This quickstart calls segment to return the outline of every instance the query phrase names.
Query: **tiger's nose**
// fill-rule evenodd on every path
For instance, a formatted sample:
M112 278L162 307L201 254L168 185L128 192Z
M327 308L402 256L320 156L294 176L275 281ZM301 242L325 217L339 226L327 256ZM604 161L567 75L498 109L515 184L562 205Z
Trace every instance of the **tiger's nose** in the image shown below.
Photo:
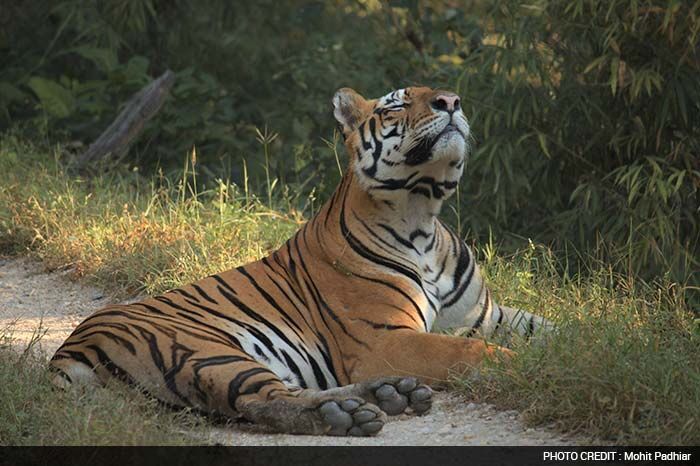
M431 103L431 107L436 110L445 112L452 113L460 108L460 101L459 97L455 94L449 93L444 93L436 96L432 99Z

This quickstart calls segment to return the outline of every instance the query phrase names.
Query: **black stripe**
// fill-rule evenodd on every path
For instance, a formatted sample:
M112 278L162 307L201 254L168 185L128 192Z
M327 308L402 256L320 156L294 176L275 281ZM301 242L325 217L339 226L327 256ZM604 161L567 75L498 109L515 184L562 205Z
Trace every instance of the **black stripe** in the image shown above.
M325 390L329 388L327 380L324 375L319 365L313 356L309 355L309 361L312 367L313 372L320 389Z
M467 247L459 239L455 240L455 234L450 234L452 240L457 242L456 247L459 247L459 255L453 278L453 286L456 287L469 266L471 262L471 259Z
M259 392L263 387L272 383L280 382L279 378L275 377L274 378L270 378L259 381L252 383L241 392L239 392L239 396L243 396L253 394Z
M113 362L101 348L95 345L88 345L87 348L93 350L97 355L99 363L115 377L132 385L138 385L134 378L125 370Z
M283 318L290 328L293 326L301 332L303 331L296 322L292 319L290 317L279 303L262 287L256 281L245 269L245 267L238 267L238 272L245 276L254 287L260 294ZM302 337L295 331L300 339Z
M267 373L274 375L269 369L262 367L253 367L253 368L240 372L230 381L228 391L228 402L230 407L234 410L236 409L235 404L237 398L238 398L241 387L247 379L258 374Z
M229 293L223 288L219 286L218 290L222 295L250 318L264 325L275 334L291 348L298 352L300 351L291 341L284 332L281 331L277 326L254 311L235 296ZM230 321L234 322L252 332L252 329L259 330L242 322L214 311L212 312ZM263 338L268 342L261 340L276 357L278 357L278 355L273 344L268 338L263 336ZM255 336L261 339L262 332Z
M168 319L168 323L175 327L183 326L188 327L191 329L203 332L213 337L219 337L218 342L228 346L232 344L235 348L240 348L240 342L236 337L221 329L190 316L191 315L184 314L177 312L176 316L185 319L209 330L209 332L202 328L189 326L170 315L162 314L165 316L174 318L172 320ZM182 329L178 327L178 331L184 332L197 338L204 338L200 336ZM132 319L148 323L155 325L152 321L145 319L138 319L131 317ZM135 303L133 304L151 308L152 306L142 303ZM173 305L168 304L176 309L178 308Z
M117 310L105 312L101 311L99 315L94 315L85 320L81 325L76 328L71 337L75 337L94 328L105 327L111 327L118 328L135 338L137 337L130 329L133 324L132 321L143 322L164 331L164 327L151 319L159 319L164 320L179 332L183 333L202 340L215 342L227 345L229 342L215 334L206 330L188 325L175 317L161 313L156 316L147 314L141 318L142 314L137 314L137 309L131 308L128 312ZM115 315L128 319L129 324L98 322L93 324L85 325L88 319L92 317L101 317ZM139 303L135 303L131 305L149 306L147 304ZM71 344L75 344L75 339L71 338ZM178 313L177 317L184 317ZM205 332L204 335L196 332ZM214 329L220 333L219 329ZM189 330L197 330L195 332Z
M531 316L528 322L528 327L525 336L528 339L533 335L534 331L534 315L531 315Z
M195 373L196 374L203 369L212 366L224 365L236 362L255 362L255 360L249 357L234 355L222 355L203 358L196 358L190 359L194 362L192 366Z
M304 270L305 273L311 280L304 280L307 286L312 292L313 297L319 309L325 310L331 317L345 334L355 342L369 349L368 345L349 332L342 321L327 303L318 289L312 279L302 255L298 254L301 266ZM298 252L299 248L297 242L297 236L295 236L295 246ZM321 313L322 319L324 314Z
M413 328L408 326L402 325L396 325L385 323L378 323L366 319L360 318L356 320L358 320L365 323L369 325L374 329L395 330L401 329L416 330Z
M376 174L378 161L381 155L383 147L383 143L381 139L376 136L376 119L373 117L369 119L369 135L373 143L374 141L374 148L372 152L373 162L369 168L362 168L363 172L369 177L373 179ZM367 151L373 147L370 141L365 139L365 122L363 122L358 129L360 133L363 150Z
M170 362L171 366L164 374L164 378L166 382L166 386L174 393L179 393L176 382L175 377L180 373L187 363L190 357L194 354L193 350L179 343L173 343L169 349L170 351L171 360ZM186 399L183 395L182 399Z
M357 274L353 274L353 277L359 278L365 280L385 286L400 294L409 301L419 317L423 328L427 330L427 324L424 318L422 310L416 301L407 293L392 283L378 279ZM414 315L395 305L394 308L402 312L417 322Z
M340 183L333 195L327 206L326 216L324 220L324 226L328 228L328 222L330 219L333 208L338 200L343 194L346 190L350 182L350 175L348 174L342 178Z
M499 313L500 311L499 317L493 331L493 333L497 332L498 328L499 329L502 322L504 313L500 306L499 307Z
M95 330L91 332L82 336L79 341L74 342L73 344L78 343L82 343L90 337L94 335L102 335L106 337L114 342L118 345L123 347L127 349L127 351L133 355L135 355L136 351L134 346L131 342L124 338L109 331L105 330Z
M405 259L405 255L394 246L377 233L359 216L353 211L352 212L353 218L361 224L370 235L370 236L378 241L371 241L379 250L386 253L394 258L398 259L397 263ZM388 260L392 260L387 256L383 256Z
M201 313L192 308L183 306L175 303L173 300L164 296L157 296L152 299L154 299L173 308L178 310L189 314L193 314L200 317L206 317ZM189 304L193 305L199 308L201 305L196 301L192 301L185 298L184 301Z
M215 274L210 276L210 278L212 278L216 280L220 285L226 289L231 293L236 294L236 291L224 280L217 274Z
M377 264L391 269L401 274L406 276L412 280L421 287L421 282L420 278L416 272L394 261L385 258L376 254L365 247L358 238L354 236L348 227L345 218L345 206L343 205L341 209L340 221L341 231L342 234L351 248L359 255Z
M449 307L455 303L461 298L467 287L471 284L474 272L476 268L473 264L470 270L466 279L459 288L448 293L445 297L449 296L450 294L455 293L453 297L447 303L443 303L443 307Z
M488 289L486 289L485 296L484 304L481 312L477 320L465 337L470 337L476 333L481 326L484 320L486 314L489 307L490 299L490 294Z
M280 350L281 353L285 360L287 367L294 373L297 378L298 382L302 388L307 388L308 386L298 366L285 350ZM310 359L311 357L309 354L308 356Z
M412 194L421 195L429 199L433 198L431 197L431 191L426 188L422 187L415 187L408 191Z
M419 228L415 230L409 235L409 240L412 241L410 242L415 241L416 238L421 237L428 239L432 234L429 234Z
M208 301L213 304L218 304L218 302L216 301L203 290L200 286L196 284L192 284L191 286L196 290L199 295L207 301Z
M415 247L412 242L400 236L397 231L388 225L379 222L378 226L382 228L386 231L397 241L402 245L413 250L420 255L419 251Z
M306 280L300 281L300 279L297 265L292 256L292 241L296 241L297 234L287 242L288 254L288 258L290 270L289 271L290 275L294 280L302 291L305 285L308 290L309 286L306 284ZM314 325L312 328L316 336L321 342L324 348L325 355L330 353L330 349L328 343L318 326ZM311 311L309 304L305 299L306 308ZM319 305L314 300L314 304L317 306ZM295 247L298 254L298 249L295 245Z
M424 252L425 253L429 252L433 247L434 245L439 232L438 232L437 228L435 232L433 235L431 240L429 244L425 247Z
M437 282L443 274L446 267L447 260L450 256L448 254L444 254L440 269L439 270L435 276L434 281ZM450 294L448 292L445 297Z
M288 250L289 264L289 270L287 264L283 263L277 252L273 253L272 257L275 261L275 263L283 269L285 273L284 275L278 273L280 277L284 280L290 290L301 303L305 303L304 299L296 289L301 286L296 278L296 267L291 258L291 251L289 251L290 248L291 238L285 246ZM290 278L294 280L295 283L290 282ZM274 270L272 266L270 270Z
M186 297L192 300L199 302L199 299L182 289L174 289L176 290L172 290L171 293L176 293Z
M86 357L84 353L76 351L63 350L59 350L56 354L58 355L59 352L68 354L70 358L76 361L86 365L90 368L95 369L93 363ZM63 358L57 358L58 357L54 356L51 361L61 359Z
M445 194L443 189L451 190L457 187L458 181L437 181L431 177L423 177L410 181L417 172L405 179L396 179L392 178L386 179L374 179L382 184L374 186L370 189L383 190L397 190L401 189L413 192L420 190L419 194L423 194L427 197L443 198ZM418 184L427 185L427 188L422 186Z
M166 368L162 352L160 351L155 334L139 326L135 326L136 330L140 333L143 339L147 342L151 356L152 361L161 372L162 373L166 373Z
M292 293L299 301L303 302L296 292L291 288L291 284L288 279L273 268L271 263L265 258L261 260L266 267L265 271L266 275L276 288L294 308L309 329L311 328L307 320L304 312L296 303L292 297L273 277L270 272L271 271L278 277L282 278L283 282L285 283ZM302 330L298 323L294 322L295 325L301 332Z

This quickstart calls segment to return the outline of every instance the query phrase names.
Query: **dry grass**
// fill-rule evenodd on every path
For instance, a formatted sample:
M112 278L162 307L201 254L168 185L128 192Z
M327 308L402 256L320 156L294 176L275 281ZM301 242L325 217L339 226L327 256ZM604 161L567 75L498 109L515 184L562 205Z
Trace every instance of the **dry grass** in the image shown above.
M111 384L107 387L84 390L75 389L66 391L54 389L50 381L51 375L46 369L46 355L37 352L35 344L40 334L20 353L12 346L9 331L0 329L0 445L190 445L203 442L191 433L204 426L208 421L186 410L176 411L167 408L137 391L118 383Z
M511 257L498 255L490 244L481 250L482 263L498 301L549 315L560 327L541 344L516 344L519 354L508 371L497 365L485 369L493 375L476 383L457 377L454 383L477 398L524 411L531 424L556 422L563 430L579 432L622 444L700 444L700 325L684 305L684 289L661 278L653 285L615 274L603 265L579 273L567 270L548 249L534 246ZM230 184L220 182L212 189L197 194L190 175L173 184L161 177L150 181L133 174L83 180L68 177L51 157L8 137L0 142L0 169L5 177L0 187L0 251L36 254L51 267L73 266L76 274L100 286L126 294L142 291L153 293L256 259L284 242L304 219L286 206L281 214L260 202ZM161 434L191 422L191 418L167 413L131 391L100 390L93 394L56 393L50 390L41 361L0 351L0 443L159 443L182 437Z
M162 177L150 181L134 174L78 179L69 177L52 158L14 140L6 139L0 146L0 169L6 178L0 186L0 253L29 253L38 256L51 268L73 268L77 277L84 277L94 284L128 296L137 292L156 293L256 259L276 248L297 229L304 218L296 212L281 213L267 207L248 193L241 192L235 185L220 181L210 190L197 193L191 173L174 184Z

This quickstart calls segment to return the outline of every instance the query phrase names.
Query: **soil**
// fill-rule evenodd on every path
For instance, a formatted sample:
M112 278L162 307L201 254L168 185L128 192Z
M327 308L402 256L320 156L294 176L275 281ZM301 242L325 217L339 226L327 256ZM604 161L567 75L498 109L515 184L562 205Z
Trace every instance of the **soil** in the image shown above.
M464 396L449 392L435 393L433 408L425 415L420 417L404 415L392 417L378 436L361 438L287 435L272 433L257 425L245 423L236 423L230 426L209 428L207 432L192 433L204 442L228 445L368 445L576 445L588 442L584 439L562 435L551 429L525 427L517 411L500 411L491 405L471 402ZM0 332L11 327L15 345L23 347L40 328L43 336L38 344L40 349L50 356L79 322L96 310L112 301L108 295L99 289L69 280L69 271L47 272L41 263L28 258L0 258Z

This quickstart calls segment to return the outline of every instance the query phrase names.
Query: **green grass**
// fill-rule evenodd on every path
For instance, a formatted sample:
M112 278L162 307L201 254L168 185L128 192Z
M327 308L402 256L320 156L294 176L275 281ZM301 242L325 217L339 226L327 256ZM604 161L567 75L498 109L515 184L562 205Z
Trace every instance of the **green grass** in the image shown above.
M662 277L651 284L613 273L602 264L581 272L568 270L550 250L534 245L512 256L498 255L490 244L480 249L481 262L497 301L547 315L560 327L540 344L514 343L519 355L507 369L495 363L484 369L490 375L475 382L457 375L455 385L477 399L521 410L530 424L555 423L562 429L621 444L700 444L700 326L684 305L684 289ZM0 252L30 254L40 257L49 268L71 267L75 275L123 296L137 292L155 293L261 257L287 239L303 221L303 215L269 196L262 201L224 181L203 192L196 192L191 160L181 180L172 182L162 177L150 180L133 173L78 180L65 174L56 161L60 148L50 154L7 137L0 142L0 169L5 177L0 187ZM0 443L152 443L192 441L176 433L199 421L187 415L166 411L131 390L119 388L88 393L54 392L47 383L43 359L0 350L0 424Z
M617 274L602 265L580 274L560 274L561 267L550 250L532 245L529 249L511 257L497 256L490 247L484 248L481 261L494 295L501 302L543 314L557 322L558 330L537 343L516 342L517 356L508 368L496 362L485 370L491 377L483 377L475 384L457 374L454 381L456 386L477 399L492 402L503 408L520 410L529 424L556 424L561 430L578 433L617 444L678 445L700 445L700 319L696 319L684 305L683 289L676 284L663 280L650 284Z
M118 383L105 387L86 390L58 390L53 387L50 380L52 376L46 369L46 356L36 351L36 338L22 352L11 346L11 334L6 330L0 329L0 445L190 445L202 443L202 439L191 433L206 425L208 421L186 410L176 411L167 408L137 391Z
M249 193L240 191L235 185L220 180L211 190L197 192L190 158L183 178L174 182L163 177L147 180L137 174L125 174L85 179L73 178L64 173L55 159L61 154L59 147L51 155L7 137L0 145L0 171L5 175L0 187L0 253L29 253L43 260L49 269L70 268L76 277L84 277L92 283L123 296L132 295L136 292L157 293L259 258L277 247L297 230L303 219L300 214L288 208L285 214L266 206Z

